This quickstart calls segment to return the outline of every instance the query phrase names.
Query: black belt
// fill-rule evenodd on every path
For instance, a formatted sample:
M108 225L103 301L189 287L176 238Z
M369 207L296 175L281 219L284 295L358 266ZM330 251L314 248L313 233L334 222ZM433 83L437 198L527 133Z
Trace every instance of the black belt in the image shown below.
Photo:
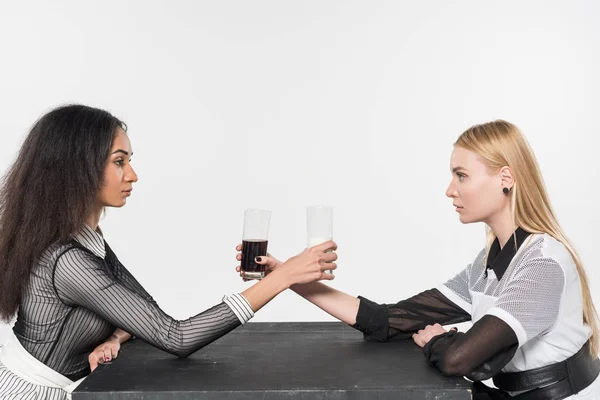
M600 361L597 356L591 356L589 340L576 354L561 362L531 370L511 373L499 373L492 378L494 383L502 392L510 392L529 391L513 397L505 397L517 400L560 400L578 393L592 383L600 373ZM475 389L483 389L479 384Z

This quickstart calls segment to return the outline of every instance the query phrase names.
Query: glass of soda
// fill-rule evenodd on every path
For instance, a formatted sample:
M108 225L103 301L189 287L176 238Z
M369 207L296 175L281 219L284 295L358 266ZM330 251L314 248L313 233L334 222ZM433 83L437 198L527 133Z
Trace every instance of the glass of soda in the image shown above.
M255 262L256 257L267 255L268 237L271 213L271 210L249 208L245 210L242 243L242 255L240 276L246 279L262 279L265 275L266 266Z

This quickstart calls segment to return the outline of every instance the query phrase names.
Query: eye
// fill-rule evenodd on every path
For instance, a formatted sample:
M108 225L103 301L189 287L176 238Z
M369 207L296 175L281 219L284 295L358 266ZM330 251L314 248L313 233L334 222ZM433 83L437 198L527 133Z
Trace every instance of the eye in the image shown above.
M124 165L124 161L122 159L118 159L113 162L120 167L122 167Z
M466 175L457 172L458 179L461 183L466 177Z

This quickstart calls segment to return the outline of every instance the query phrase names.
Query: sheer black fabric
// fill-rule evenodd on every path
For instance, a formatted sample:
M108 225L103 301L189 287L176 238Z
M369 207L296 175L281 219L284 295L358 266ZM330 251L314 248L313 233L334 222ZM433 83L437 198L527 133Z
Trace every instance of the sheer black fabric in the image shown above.
M445 324L459 323L472 320L470 314L451 301L436 289L430 289L395 304L381 305L359 296L360 302L359 309L354 327L363 332L366 340L384 341L392 337L405 338L410 338L414 333L428 325L432 325L436 323Z
M24 348L39 360L58 372L74 380L89 374L88 354L98 345L105 341L118 327L165 351L181 357L187 356L232 330L242 323L227 304L221 303L188 319L179 321L167 315L119 261L104 241L106 256L102 258L94 251L74 241L69 245L48 250L38 264L21 303L14 331Z
M432 338L424 347L424 354L429 363L437 368L446 376L467 376L470 380L479 381L489 379L499 372L513 357L518 347L518 338L510 326L496 316L486 315L478 321L465 333L452 330L446 333Z
M494 375L512 359L518 346L518 340L512 328L496 316L484 316L481 320L477 321L468 332L463 333L452 331L433 338L423 350L429 362L446 375L466 376L474 380L484 380ZM471 315L450 301L436 289L431 289L392 305L380 305L360 296L360 304L356 323L352 326L362 331L367 340L384 341L393 337L405 339L410 337L419 330L436 323L444 325L471 320Z

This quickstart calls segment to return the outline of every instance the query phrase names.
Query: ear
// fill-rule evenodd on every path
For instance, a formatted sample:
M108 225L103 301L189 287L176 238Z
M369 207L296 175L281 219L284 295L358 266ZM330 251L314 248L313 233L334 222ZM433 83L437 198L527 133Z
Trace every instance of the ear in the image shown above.
M499 174L501 179L501 183L502 187L506 187L511 190L514 185L514 180L511 168L507 166L503 166L505 167L502 167Z

